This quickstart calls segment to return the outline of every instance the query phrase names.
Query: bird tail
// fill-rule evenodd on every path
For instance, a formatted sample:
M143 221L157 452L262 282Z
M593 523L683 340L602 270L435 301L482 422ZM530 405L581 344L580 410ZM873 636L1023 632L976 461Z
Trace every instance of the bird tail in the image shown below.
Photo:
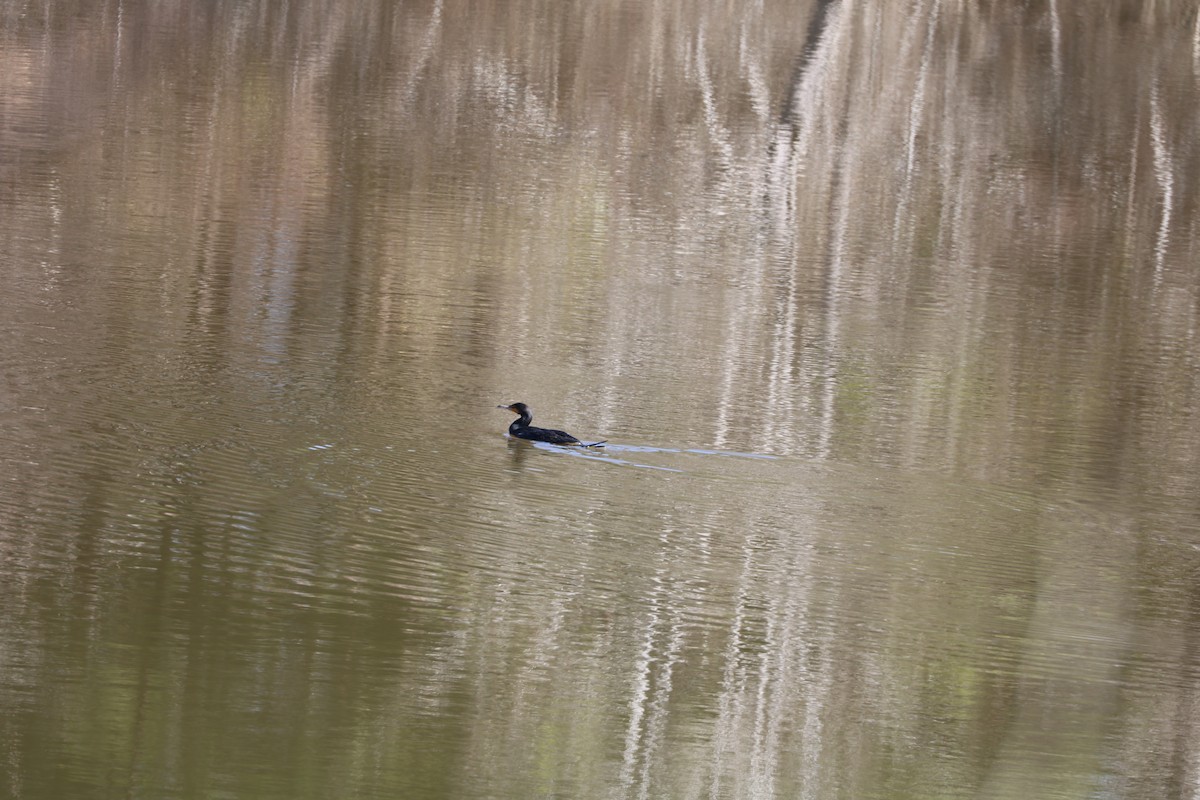
M602 447L606 444L607 440L604 440L591 443L581 443L580 447L591 448L597 448Z

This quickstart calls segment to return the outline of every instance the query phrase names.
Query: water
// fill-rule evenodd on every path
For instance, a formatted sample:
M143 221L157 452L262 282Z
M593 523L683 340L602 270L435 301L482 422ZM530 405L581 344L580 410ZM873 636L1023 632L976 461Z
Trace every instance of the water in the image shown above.
M933 0L892 8L837 2L726 7L701 3L135 4L0 3L0 684L0 797L1164 798L1200 793L1197 719L1200 426L1196 202L1197 8L1164 2L1087 15L1058 2L977 8ZM610 445L586 453L507 439L502 403L529 402L536 422Z

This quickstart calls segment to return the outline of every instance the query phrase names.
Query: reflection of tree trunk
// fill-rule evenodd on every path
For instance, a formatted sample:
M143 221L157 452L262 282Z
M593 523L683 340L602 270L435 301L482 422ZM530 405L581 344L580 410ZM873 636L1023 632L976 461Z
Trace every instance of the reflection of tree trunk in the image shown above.
M818 100L817 94L825 94L816 88L814 72L821 69L819 54L831 47L826 36L839 0L819 0L808 25L805 40L795 63L775 133L767 153L767 202L771 219L773 263L784 271L783 289L772 337L767 396L767 418L773 422L763 434L767 441L792 440L801 394L797 389L804 384L823 386L826 394L831 390L830 376L819 366L816 374L797 364L798 352L797 330L800 305L799 294L796 190L801 170L810 144L814 112L828 96ZM831 414L821 412L818 439L827 442ZM832 195L840 194L837 188L839 168L835 168L830 176ZM824 336L827 345L836 339L836 324L832 323L833 334ZM836 320L836 308L825 308L830 320ZM823 407L833 408L831 400L821 402ZM836 269L832 269L831 287L836 279Z
M789 85L787 97L781 110L779 122L784 125L794 125L799 92L813 55L828 23L828 11L839 0L818 0L816 10L809 23L805 42L795 64Z

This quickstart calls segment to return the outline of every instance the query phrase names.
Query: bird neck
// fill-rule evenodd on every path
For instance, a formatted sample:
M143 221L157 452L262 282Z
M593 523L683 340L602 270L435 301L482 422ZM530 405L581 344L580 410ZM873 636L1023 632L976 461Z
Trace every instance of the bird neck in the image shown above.
M525 411L521 413L519 418L511 423L509 427L509 432L511 433L529 426L533 417L529 411Z

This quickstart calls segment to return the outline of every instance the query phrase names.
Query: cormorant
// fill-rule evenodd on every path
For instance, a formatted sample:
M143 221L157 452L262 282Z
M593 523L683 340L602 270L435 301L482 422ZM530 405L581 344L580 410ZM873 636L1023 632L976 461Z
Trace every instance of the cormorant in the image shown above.
M498 408L503 408L517 414L519 418L511 423L508 429L509 434L517 438L563 445L577 445L583 447L595 447L602 446L605 442L584 443L562 430L547 429L535 427L530 424L532 420L532 414L526 404L518 402L507 405L499 405Z

